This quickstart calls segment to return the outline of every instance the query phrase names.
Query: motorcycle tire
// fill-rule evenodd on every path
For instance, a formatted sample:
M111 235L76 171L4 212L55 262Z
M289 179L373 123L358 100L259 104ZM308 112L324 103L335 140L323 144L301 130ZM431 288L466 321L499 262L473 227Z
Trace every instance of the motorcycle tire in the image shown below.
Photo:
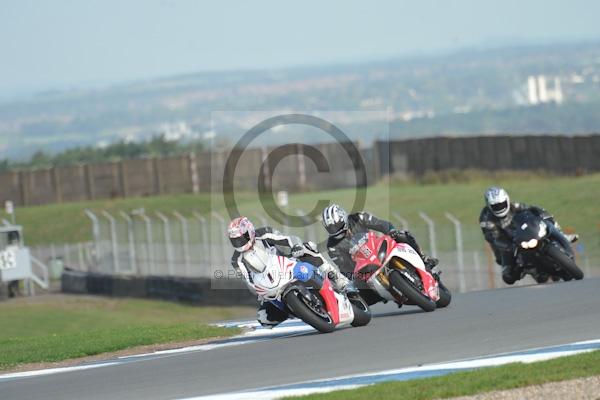
M327 320L317 314L300 298L301 294L295 291L291 291L285 296L284 300L286 305L293 313L297 317L320 332L323 333L327 333L331 332L336 328L331 317Z
M558 263L560 268L571 278L578 280L583 279L584 275L582 271L570 257L564 253L556 246L550 245L547 250L548 256Z
M389 276L390 283L393 287L395 289L404 295L408 299L410 303L416 305L426 312L430 312L436 310L436 302L424 294L417 288L411 284L397 271L392 271Z
M363 299L359 297L349 299L352 305L354 315L354 319L351 324L351 325L355 327L364 326L368 324L371 320L372 316L368 305Z
M447 287L439 280L438 281L438 285L440 298L436 301L436 307L439 308L444 308L448 306L450 304L452 297L451 293Z

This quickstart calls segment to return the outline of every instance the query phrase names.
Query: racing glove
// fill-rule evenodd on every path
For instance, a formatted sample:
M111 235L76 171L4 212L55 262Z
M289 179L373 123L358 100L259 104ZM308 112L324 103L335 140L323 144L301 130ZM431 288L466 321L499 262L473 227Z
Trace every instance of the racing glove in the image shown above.
M302 257L305 253L305 251L304 246L300 245L294 245L291 250L291 256L295 258L297 258Z

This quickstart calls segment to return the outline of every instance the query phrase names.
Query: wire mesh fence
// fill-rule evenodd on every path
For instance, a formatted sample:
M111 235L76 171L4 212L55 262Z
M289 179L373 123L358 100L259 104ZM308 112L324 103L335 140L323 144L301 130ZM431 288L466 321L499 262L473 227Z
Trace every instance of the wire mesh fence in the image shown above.
M32 255L49 265L51 276L56 278L63 267L89 272L123 275L196 277L213 278L217 271L226 276L236 276L229 262L233 251L226 235L227 218L216 212L205 214L196 211L190 215L183 215L178 212L147 214L143 210L130 214L112 215L106 212L88 215L93 222L94 241L88 242L33 247ZM423 213L408 216L393 214L389 219L397 226L410 230L427 253L439 257L443 280L450 289L462 292L506 286L502 281L500 267L496 265L492 252L483 239L479 226L474 223L463 223L446 212L443 218L434 219ZM600 276L600 232L582 234L579 243L574 246L577 262L587 276ZM318 222L302 227L291 227L287 224L275 221L265 214L256 213L247 216L258 226L272 226L284 233L298 236L304 241L320 242L323 253L326 233ZM535 282L529 277L517 282L522 285ZM303 215L302 210L296 210L298 215Z

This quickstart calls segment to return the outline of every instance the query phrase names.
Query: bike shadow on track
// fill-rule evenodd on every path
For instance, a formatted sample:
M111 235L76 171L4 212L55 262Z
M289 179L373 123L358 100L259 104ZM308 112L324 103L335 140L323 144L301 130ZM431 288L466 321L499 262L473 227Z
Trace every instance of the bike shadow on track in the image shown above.
M415 307L413 309L412 307L409 309L400 309L393 311L384 312L375 314L373 314L372 318L384 318L400 316L404 315L421 314L426 314L426 312L422 310Z

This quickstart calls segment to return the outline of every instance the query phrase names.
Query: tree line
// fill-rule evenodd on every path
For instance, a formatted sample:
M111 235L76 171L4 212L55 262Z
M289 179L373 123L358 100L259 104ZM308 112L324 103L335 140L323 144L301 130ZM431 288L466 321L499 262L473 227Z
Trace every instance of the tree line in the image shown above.
M122 140L103 147L87 146L71 148L56 154L51 154L41 150L36 151L27 161L12 161L8 159L0 160L0 172L18 169L32 169L58 167L88 163L111 162L123 160L156 157L169 157L204 150L202 142L185 142L169 140L162 134L145 141L134 142Z

